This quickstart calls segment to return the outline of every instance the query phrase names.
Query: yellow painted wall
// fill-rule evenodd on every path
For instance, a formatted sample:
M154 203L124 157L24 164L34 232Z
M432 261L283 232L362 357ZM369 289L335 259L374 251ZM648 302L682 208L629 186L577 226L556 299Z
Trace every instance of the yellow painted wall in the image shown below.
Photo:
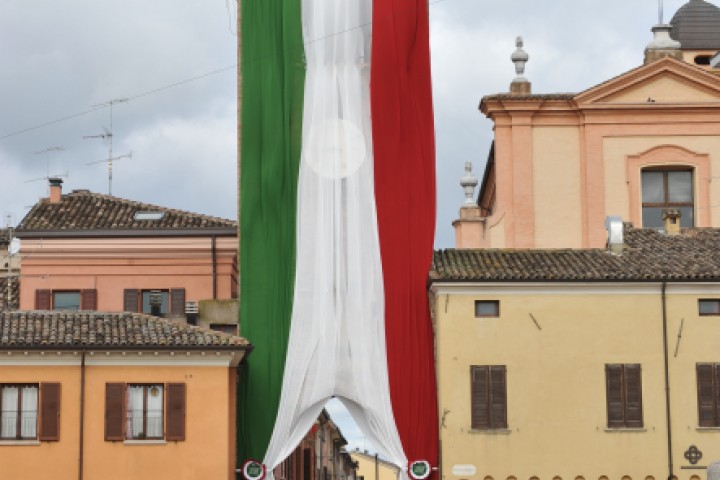
M358 462L358 468L356 474L356 478L364 477L364 480L397 480L399 469L395 466L381 459L378 459L377 466L377 476L376 473L376 465L374 455L357 451L353 451L349 453L354 461Z
M630 217L630 191L627 183L626 160L628 155L637 155L659 145L672 145L682 147L695 153L704 154L709 154L712 175L717 175L720 169L720 137L716 135L641 135L637 136L611 136L603 139L603 154L605 178L605 204L608 215L621 215L626 222ZM711 225L715 227L720 226L720 196L720 183L707 178L703 179L694 177L696 202L697 205L698 182L708 182L710 191L709 206L711 213ZM699 213L696 207L696 218ZM640 205L642 199L638 199Z
M229 479L234 478L234 423L229 422L228 413L232 407L234 382L228 380L229 369L225 367L195 366L88 366L86 371L84 479L89 480L110 480L141 479L154 480ZM0 442L0 477L4 480L33 480L37 479L74 480L78 479L79 399L79 367L7 367L3 366L0 372L0 383L53 381L62 383L60 442L42 442L38 445L11 446ZM104 440L105 386L106 382L144 383L159 383L180 382L186 384L186 441L159 444L136 442L108 442Z
M538 127L533 130L533 168L535 224L535 248L565 248L582 244L582 231L578 226L582 225L580 168L581 160L579 127Z
M444 479L493 480L513 478L528 480L535 476L542 480L582 478L596 480L602 476L619 480L628 475L629 479L667 478L667 450L662 317L659 285L639 293L632 285L609 291L591 285L562 288L498 290L482 289L451 293L447 306L442 288L435 304L437 327L437 359L441 424L442 472ZM685 331L678 357L670 360L675 474L681 480L699 472L678 468L688 464L682 454L693 443L704 452L703 464L720 459L720 430L698 431L695 367L696 362L720 362L720 318L697 316L697 299L708 295L671 293L668 302L669 335L671 356L681 317L686 319ZM640 431L607 430L606 422L605 363L641 363L642 369L644 428ZM472 431L470 405L470 365L503 365L507 366L508 431ZM500 318L474 318L474 300L500 300ZM476 475L453 475L454 465L476 465ZM720 298L720 287L709 297ZM542 329L537 328L530 315L534 316Z

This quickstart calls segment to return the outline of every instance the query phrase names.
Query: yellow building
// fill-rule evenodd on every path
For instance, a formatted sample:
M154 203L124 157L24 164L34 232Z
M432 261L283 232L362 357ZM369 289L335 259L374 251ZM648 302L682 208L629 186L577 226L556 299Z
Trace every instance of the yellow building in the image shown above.
M0 313L0 475L3 480L117 480L134 479L158 480L235 479L235 409L236 367L253 347L244 339L141 314L87 312L16 311Z
M720 229L690 229L673 236L649 229L625 229L624 240L606 249L566 250L449 250L436 252L430 279L436 335L441 429L441 475L444 480L615 480L705 479L706 467L720 458Z
M356 475L357 480L398 480L399 470L397 466L380 458L377 454L370 454L366 451L362 451L356 449L350 452L350 456L358 464Z

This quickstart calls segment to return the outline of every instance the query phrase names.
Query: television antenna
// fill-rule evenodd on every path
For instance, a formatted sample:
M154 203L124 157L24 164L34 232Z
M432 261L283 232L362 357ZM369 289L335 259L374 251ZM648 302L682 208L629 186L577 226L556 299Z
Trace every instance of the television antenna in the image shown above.
M50 155L47 154L60 152L66 149L62 146L54 146L38 151L32 153L35 155L46 155L46 176L38 179L34 179L27 182L26 183L33 181L37 181L43 179L47 179L51 178L50 175ZM48 195L49 193L49 184L48 186Z
M663 25L664 23L664 4L663 0L658 0L659 14L659 25Z
M117 98L103 103L92 105L94 108L109 107L110 113L110 127L108 128L103 127L104 133L94 135L84 136L83 139L101 139L107 142L109 147L108 158L104 160L88 163L87 165L102 163L107 163L108 167L108 182L109 186L107 194L112 195L112 165L114 160L118 160L124 158L132 158L132 153L113 157L113 108L115 104L128 102L129 98Z
M33 178L35 179L26 180L25 183L30 183L44 180L48 185L48 190L49 188L49 183L48 183L51 178L67 178L69 177L69 173L66 169L65 173L61 174L47 175L43 177Z

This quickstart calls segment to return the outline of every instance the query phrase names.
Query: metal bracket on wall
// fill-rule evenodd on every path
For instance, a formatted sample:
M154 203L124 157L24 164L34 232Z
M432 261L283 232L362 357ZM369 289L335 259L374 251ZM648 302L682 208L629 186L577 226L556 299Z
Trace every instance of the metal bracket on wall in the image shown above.
M538 329L538 330L542 331L542 329L539 323L532 313L529 313L530 318L532 319Z

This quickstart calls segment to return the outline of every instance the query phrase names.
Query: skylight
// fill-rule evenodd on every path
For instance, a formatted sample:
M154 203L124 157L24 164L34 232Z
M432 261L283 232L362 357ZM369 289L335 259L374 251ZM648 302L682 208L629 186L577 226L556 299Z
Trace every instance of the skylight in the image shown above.
M135 213L134 218L136 220L159 220L163 218L165 212L151 211L139 211Z

